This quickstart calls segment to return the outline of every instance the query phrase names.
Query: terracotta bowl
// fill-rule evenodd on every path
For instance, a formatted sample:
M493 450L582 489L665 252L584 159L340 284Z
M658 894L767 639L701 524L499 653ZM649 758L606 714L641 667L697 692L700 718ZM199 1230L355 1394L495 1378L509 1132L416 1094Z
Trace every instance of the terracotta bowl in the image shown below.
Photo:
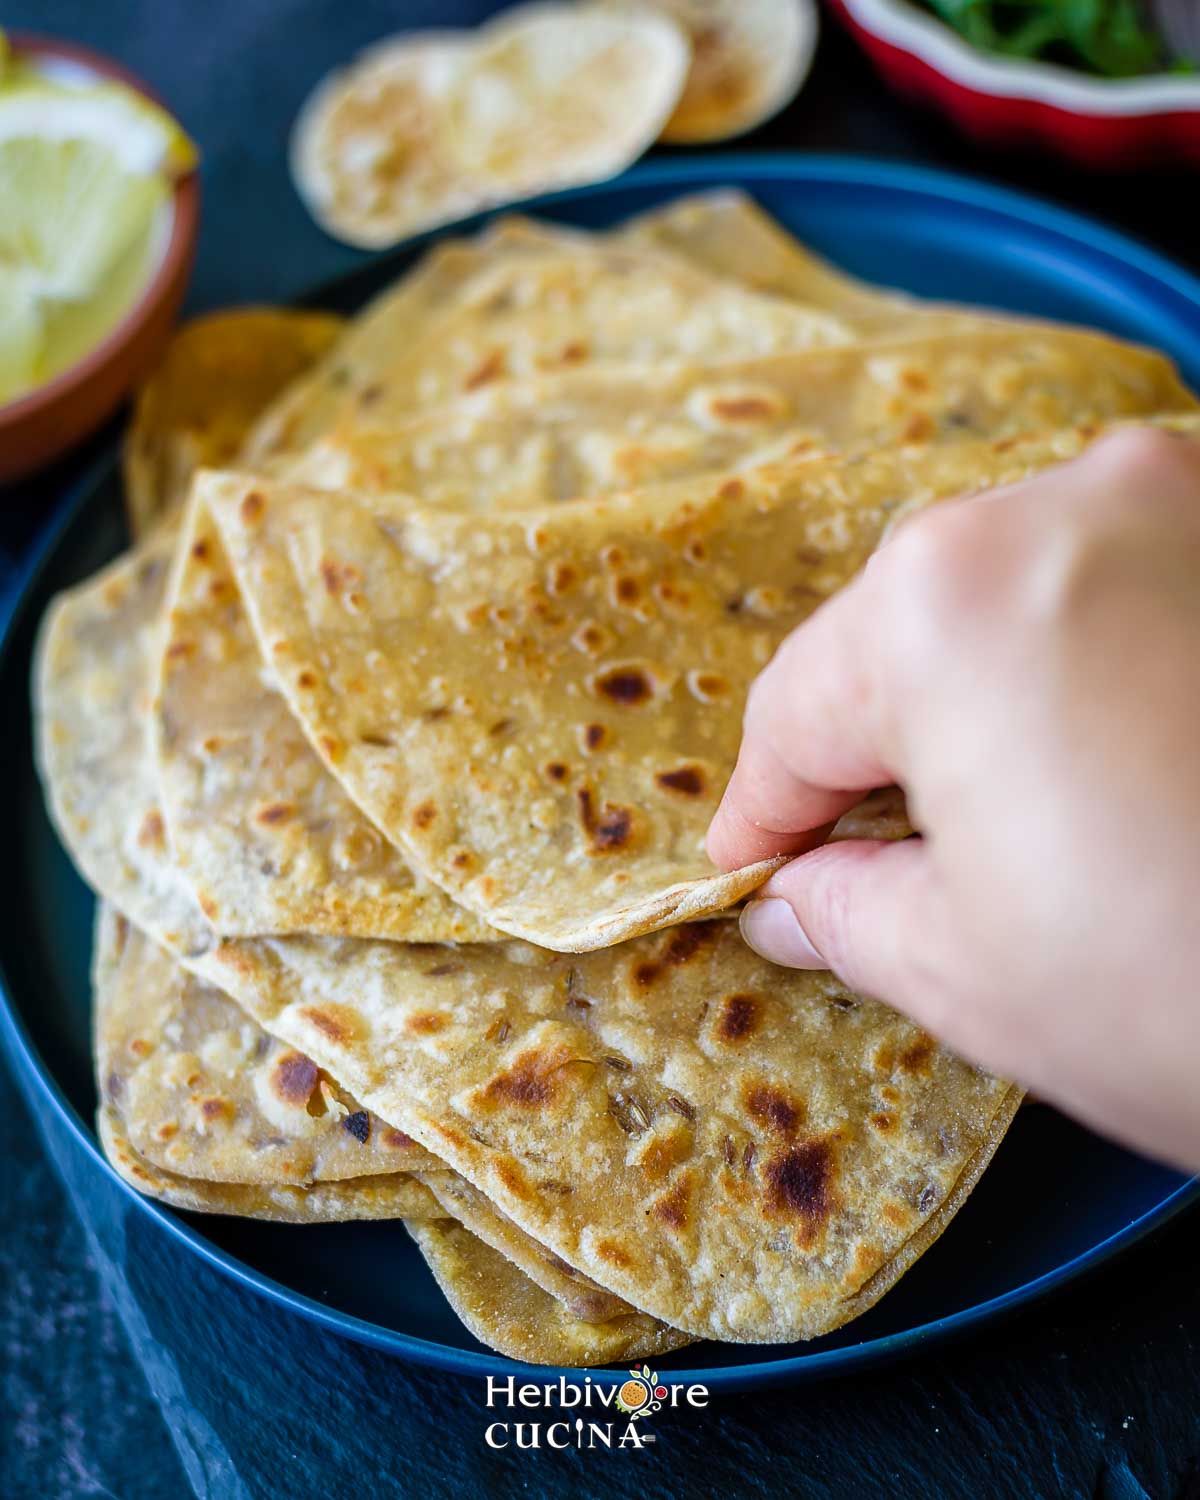
M43 386L0 406L0 484L23 477L51 460L98 427L116 408L130 389L151 368L169 335L189 279L196 245L200 199L198 175L194 172L176 184L167 243L159 265L132 308L94 349ZM14 53L49 59L98 76L116 79L159 103L150 89L119 65L81 46L15 31L7 36Z

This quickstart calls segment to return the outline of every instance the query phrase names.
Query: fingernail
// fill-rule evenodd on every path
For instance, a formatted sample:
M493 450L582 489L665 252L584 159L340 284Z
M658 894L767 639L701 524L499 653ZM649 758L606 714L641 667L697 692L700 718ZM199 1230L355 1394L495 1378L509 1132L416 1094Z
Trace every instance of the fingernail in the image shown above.
M740 928L743 939L759 955L779 965L805 969L823 969L829 966L806 936L791 906L780 898L765 898L749 902L740 915Z

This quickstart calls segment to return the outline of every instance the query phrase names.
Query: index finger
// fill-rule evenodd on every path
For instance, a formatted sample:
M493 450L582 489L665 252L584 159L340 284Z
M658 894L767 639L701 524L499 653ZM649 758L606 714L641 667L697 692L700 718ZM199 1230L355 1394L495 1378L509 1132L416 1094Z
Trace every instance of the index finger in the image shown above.
M898 779L890 744L887 709L873 666L879 655L872 641L877 586L870 570L824 604L814 615L791 633L753 685L747 703L739 758L708 832L707 849L715 864L727 871L773 855L801 853L822 841L829 827L867 791Z

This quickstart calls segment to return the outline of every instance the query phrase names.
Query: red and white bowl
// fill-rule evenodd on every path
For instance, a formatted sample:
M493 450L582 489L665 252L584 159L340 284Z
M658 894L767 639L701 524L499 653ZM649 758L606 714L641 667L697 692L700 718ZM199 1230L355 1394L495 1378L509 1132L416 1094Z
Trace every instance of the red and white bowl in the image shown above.
M853 33L883 78L903 95L937 106L970 136L990 144L1047 147L1093 167L1112 168L1152 162L1189 162L1200 166L1200 75L1166 75L1129 79L1100 79L1053 64L996 57L972 47L931 13L905 0L828 0L831 7Z

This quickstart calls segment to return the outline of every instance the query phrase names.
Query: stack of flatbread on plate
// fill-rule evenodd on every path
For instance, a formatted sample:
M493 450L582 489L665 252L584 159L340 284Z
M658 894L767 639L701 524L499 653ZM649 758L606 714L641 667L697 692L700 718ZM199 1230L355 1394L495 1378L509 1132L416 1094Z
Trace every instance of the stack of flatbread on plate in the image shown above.
M945 1229L998 1146L1020 1100L1017 1087L961 1061L887 1006L853 993L830 974L776 970L744 946L730 912L776 865L718 874L704 856L703 835L734 760L747 688L784 636L854 574L899 512L1013 480L1072 456L1111 424L1138 418L1200 432L1196 403L1161 356L1087 332L925 303L851 282L807 253L745 198L724 193L678 202L601 235L505 219L472 241L443 243L347 326L268 309L216 319L222 345L239 351L236 381L215 377L212 349L193 327L140 399L130 440L132 550L55 602L42 628L35 687L41 772L60 834L99 900L93 976L100 1137L115 1169L138 1190L184 1208L297 1222L401 1218L471 1333L513 1357L565 1365L630 1361L701 1339L776 1343L822 1335L872 1305ZM899 797L883 790L842 821L834 837L909 835Z

